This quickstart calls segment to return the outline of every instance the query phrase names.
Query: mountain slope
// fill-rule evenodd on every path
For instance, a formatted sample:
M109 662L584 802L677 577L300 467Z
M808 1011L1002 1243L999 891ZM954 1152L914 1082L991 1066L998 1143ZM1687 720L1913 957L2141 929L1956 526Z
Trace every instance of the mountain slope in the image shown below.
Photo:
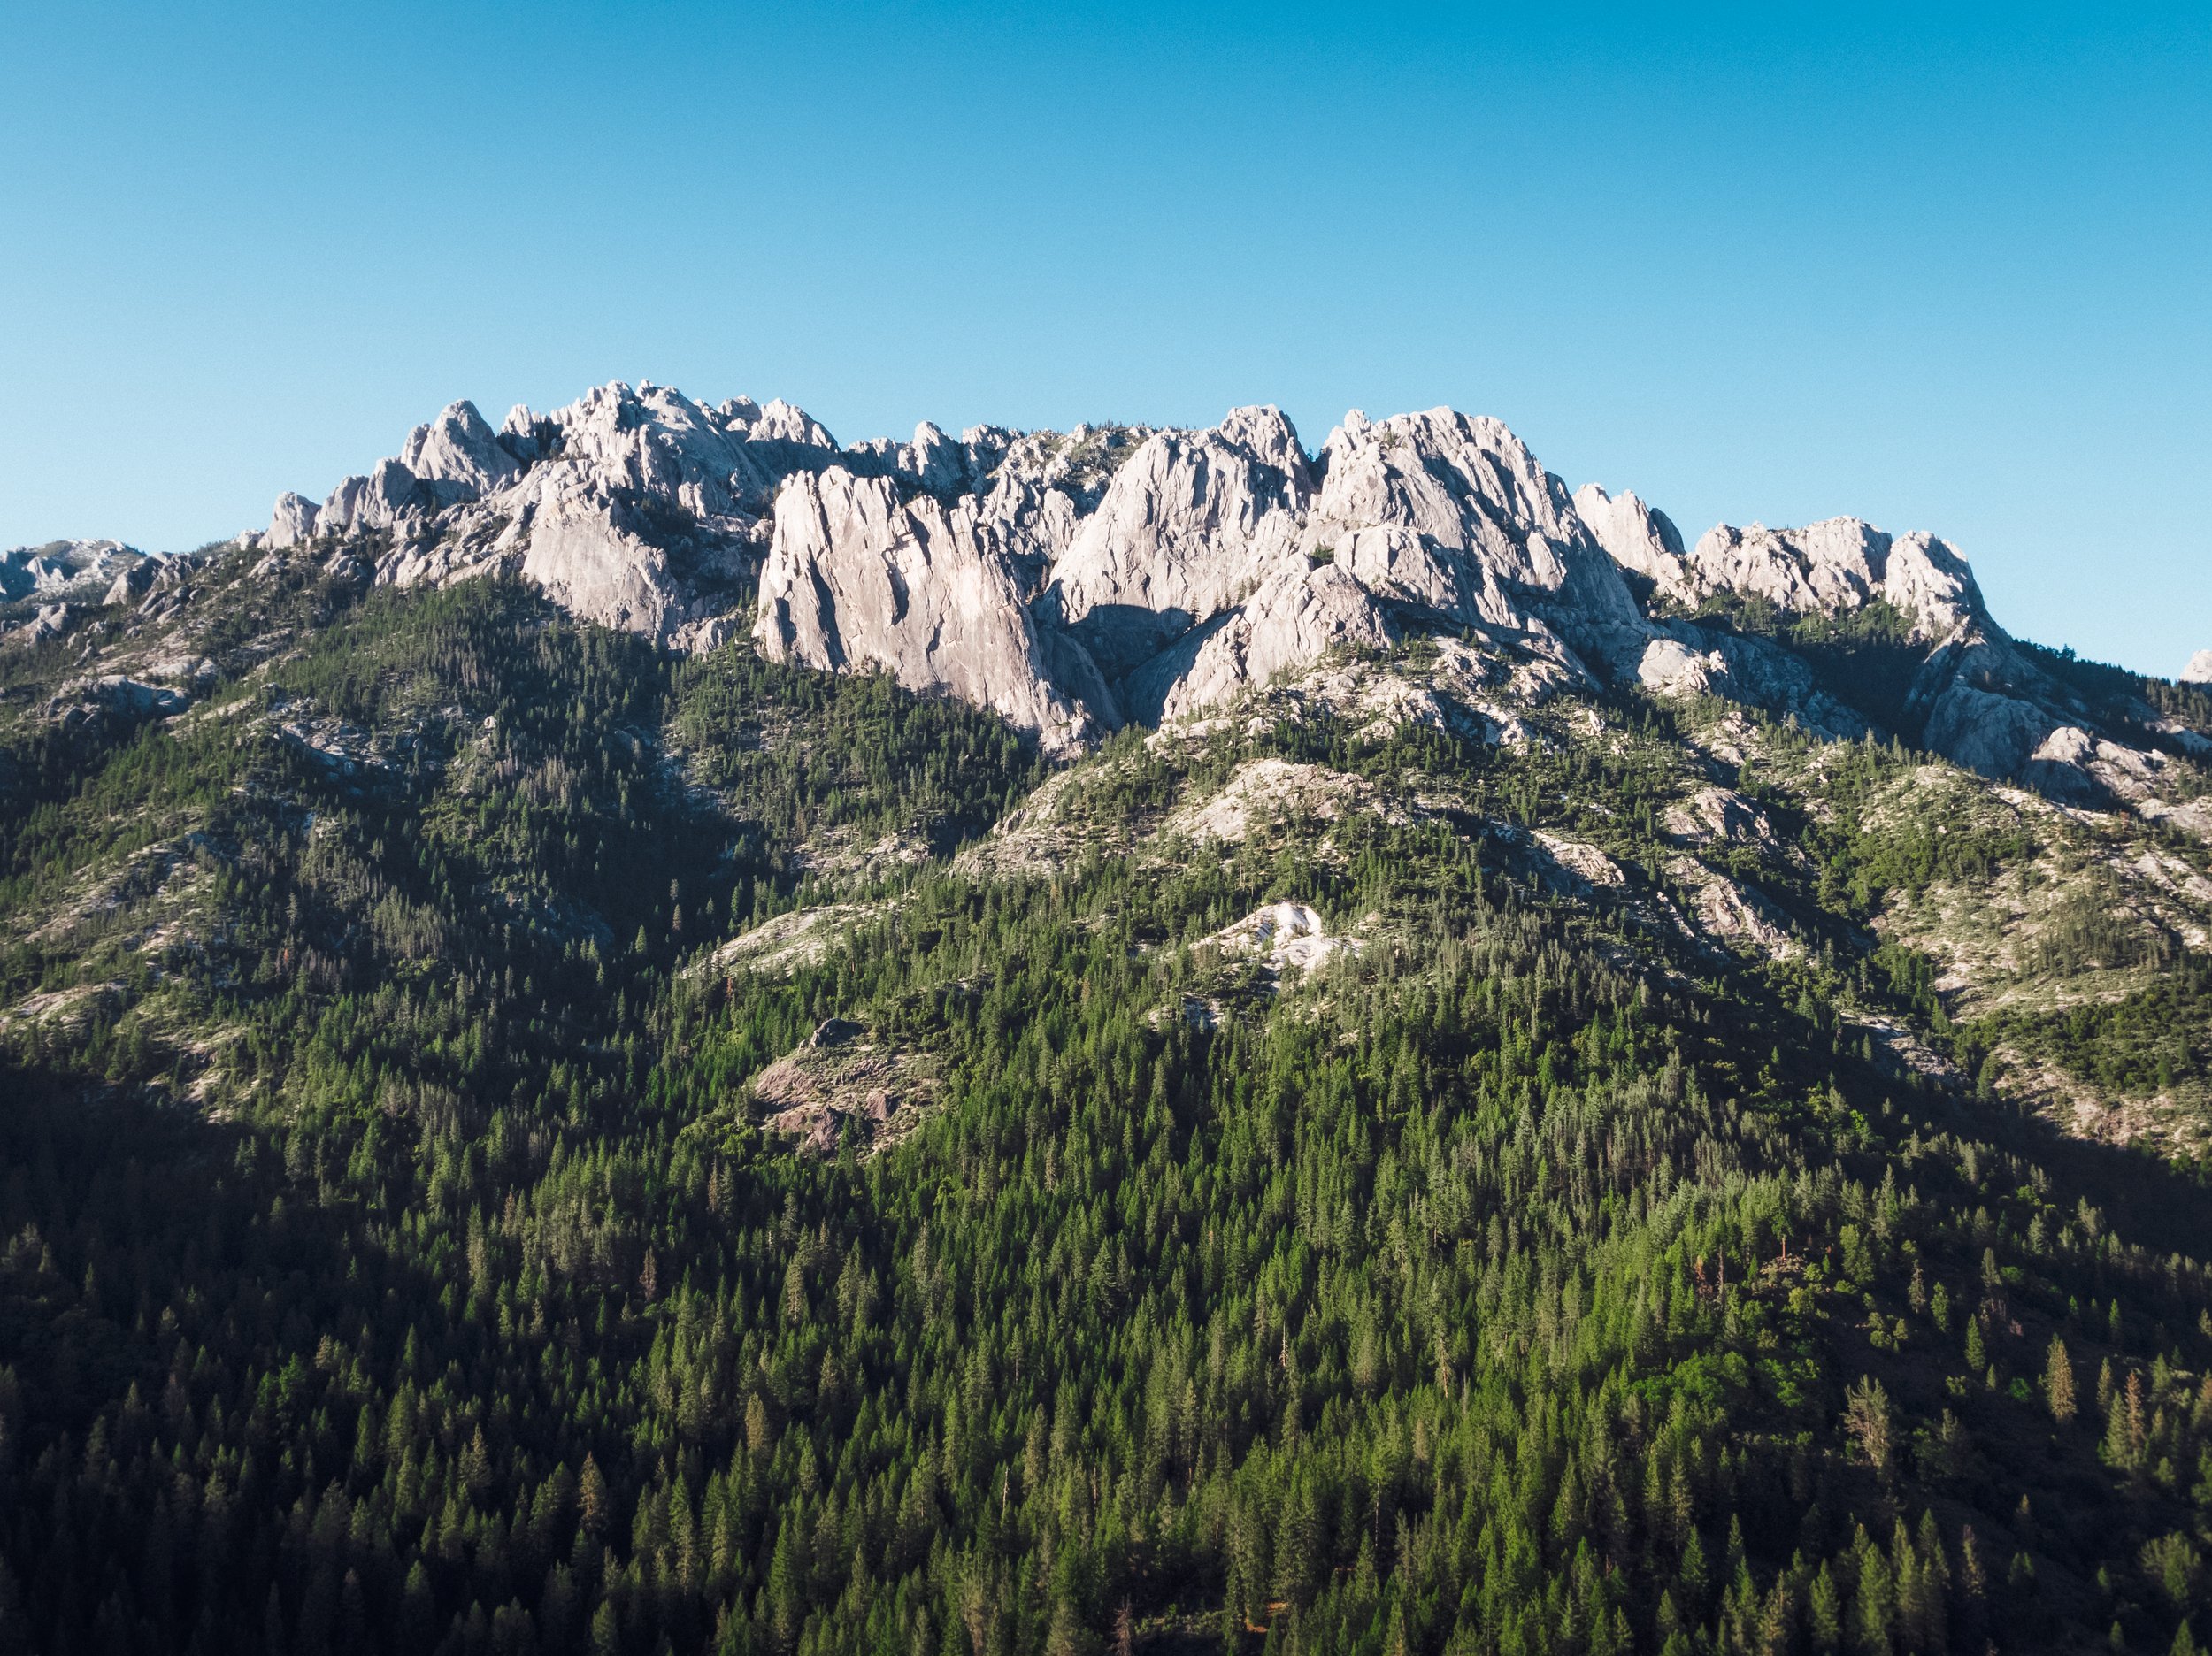
M2004 640L1968 594L1948 625L1872 530L1741 533L1728 557L1798 574L1714 586L1655 515L1633 564L1614 511L1578 504L1494 425L1432 416L1355 429L1317 467L1260 414L1206 434L1112 432L835 450L795 415L734 412L713 439L810 450L773 494L698 498L745 548L731 587L669 586L670 627L579 618L567 586L503 563L448 586L398 574L447 524L485 525L541 462L477 456L476 500L420 494L390 523L290 546L213 548L0 647L0 1650L728 1650L2166 1651L2203 1606L2212 1458L2212 1299L2203 1169L2212 858L2195 828L2197 692L2130 679ZM909 616L947 568L982 571L960 623L1035 644L1006 662L1065 695L1069 661L1091 670L1058 764L983 693L915 694L853 651L830 673L773 658L711 605L803 553L785 511L872 496L882 527L803 556L907 572ZM1988 778L1928 750L1909 714L1972 651L2010 652L2144 778L2132 805ZM451 483L436 433L407 445L409 475ZM614 454L658 443L610 413ZM1285 615L1372 619L1301 634Z

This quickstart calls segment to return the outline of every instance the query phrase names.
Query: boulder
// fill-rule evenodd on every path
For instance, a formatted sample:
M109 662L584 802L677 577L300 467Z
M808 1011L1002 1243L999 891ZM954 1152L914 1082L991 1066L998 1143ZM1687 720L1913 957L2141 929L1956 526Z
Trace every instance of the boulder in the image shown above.
M1357 954L1363 946L1359 939L1329 935L1319 914L1308 904L1279 901L1264 906L1244 918L1201 940L1195 947L1215 950L1225 955L1256 958L1266 970L1277 975L1316 970L1340 954Z

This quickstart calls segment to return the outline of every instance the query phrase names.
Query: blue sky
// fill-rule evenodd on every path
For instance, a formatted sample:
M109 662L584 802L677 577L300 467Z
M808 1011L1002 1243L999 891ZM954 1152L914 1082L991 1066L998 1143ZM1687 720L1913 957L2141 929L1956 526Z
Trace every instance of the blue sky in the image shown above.
M541 4L0 7L0 545L96 533L173 548L259 525L280 488L321 494L453 397L548 407L610 378L800 402L845 440L939 423L1210 422L1235 402L1277 402L1316 447L1342 412L1451 405L1503 417L1565 480L1636 488L1694 535L1717 520L1792 523L1846 512L1953 539L2015 632L2167 674L2212 633L2212 8L1953 11L1764 7L1672 16L1650 8Z

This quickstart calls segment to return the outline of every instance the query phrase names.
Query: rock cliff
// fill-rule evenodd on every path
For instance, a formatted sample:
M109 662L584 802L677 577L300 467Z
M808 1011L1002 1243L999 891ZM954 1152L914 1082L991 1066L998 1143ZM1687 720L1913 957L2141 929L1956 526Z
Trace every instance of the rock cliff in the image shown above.
M1688 548L1671 518L1634 494L1587 485L1572 495L1501 422L1442 409L1372 420L1354 410L1312 454L1279 409L1247 406L1203 430L1083 426L1066 434L977 426L956 437L926 421L907 442L881 439L841 448L818 421L782 402L702 403L650 384L604 386L547 415L517 407L495 431L465 401L410 433L396 454L314 501L280 496L263 540L273 552L305 548L401 585L498 572L527 579L578 616L695 649L749 632L764 653L834 671L875 671L992 709L1057 753L1074 750L1130 719L1149 724L1198 714L1339 651L1382 651L1419 634L1452 635L1503 662L1540 668L1525 682L1640 686L1659 695L1719 695L1839 736L1904 734L1973 768L2081 802L2141 800L2166 757L2203 740L2142 702L2080 681L2069 663L2016 642L1991 620L1964 557L1942 540L1840 518L1793 528L1717 525ZM50 548L0 565L10 595L61 596ZM78 562L114 583L122 564L86 554ZM1886 649L1856 667L1839 640ZM2210 651L2185 677L2212 679Z

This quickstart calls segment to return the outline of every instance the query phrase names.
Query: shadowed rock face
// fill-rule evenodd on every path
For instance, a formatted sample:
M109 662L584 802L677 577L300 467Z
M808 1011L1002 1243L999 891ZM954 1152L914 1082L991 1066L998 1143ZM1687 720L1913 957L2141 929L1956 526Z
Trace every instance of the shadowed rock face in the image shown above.
M1203 431L1083 426L1064 435L974 426L956 439L926 421L908 443L879 439L842 448L818 421L783 402L702 403L652 384L604 386L547 415L518 407L496 432L465 402L410 433L397 455L339 484L319 505L296 493L280 497L263 540L273 550L337 541L390 583L518 574L580 617L695 649L749 632L764 654L837 671L874 671L993 709L1056 752L1073 751L1130 719L1152 724L1203 712L1338 649L1384 649L1414 634L1450 633L1501 659L1540 664L1548 682L1638 683L1661 695L1712 694L1766 709L1834 736L1888 732L1850 685L1820 674L1788 641L1788 624L1839 621L1881 602L1917 667L1903 704L1909 733L1962 763L2085 803L2126 792L2151 759L1991 621L1963 557L1942 541L1842 518L1796 528L1716 526L1688 549L1671 520L1635 495L1586 485L1574 495L1500 422L1440 409L1374 421L1354 410L1311 456L1279 409L1242 407ZM1751 636L1727 619L1745 604L1783 621L1784 637ZM56 578L25 554L23 586ZM2157 724L2151 709L2128 708L2122 723ZM2212 678L2211 651L2190 672Z

